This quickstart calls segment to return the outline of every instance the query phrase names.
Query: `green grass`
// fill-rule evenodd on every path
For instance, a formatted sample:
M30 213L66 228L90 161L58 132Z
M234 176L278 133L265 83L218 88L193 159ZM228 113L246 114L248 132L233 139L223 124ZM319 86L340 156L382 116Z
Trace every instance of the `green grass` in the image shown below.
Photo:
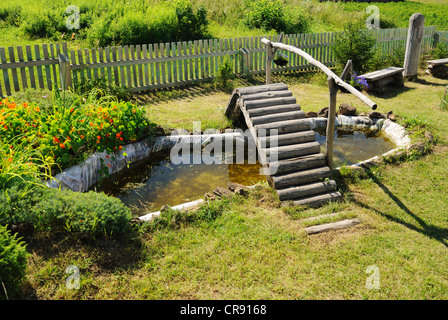
M431 154L375 168L362 177L343 176L338 178L339 186L344 190L345 200L316 209L293 207L282 208L271 189L263 184L251 191L247 198L239 196L229 201L219 202L197 213L181 214L172 212L163 219L148 226L139 226L137 234L125 239L108 239L85 243L72 237L59 238L55 236L39 234L27 239L28 249L32 256L28 265L27 281L21 291L21 297L45 299L446 299L448 295L448 273L446 269L448 238L448 222L446 217L448 181L445 177L448 164L448 113L440 108L439 103L447 82L435 79L421 72L417 81L405 83L404 88L391 90L381 96L369 95L377 103L380 112L394 111L398 116L406 116L404 121L412 127L424 126L441 139ZM165 124L174 123L181 109L193 106L195 111L183 120L186 125L200 114L214 114L230 95L204 87L194 87L189 90L169 90L152 97L159 103L148 102L147 108L165 119ZM317 110L327 104L328 89L317 81L318 76L282 77L275 76L273 81L286 81L304 110ZM356 217L363 222L349 229L310 236L305 235L304 227L316 224L303 219L338 212L337 220ZM78 291L65 288L65 267L76 264L80 269L81 287ZM376 265L380 273L380 290L366 289L367 266ZM361 111L368 111L349 94L338 94L338 103L351 102ZM332 222L337 218L318 218L320 223ZM217 120L217 126L226 127L225 121ZM167 110L173 111L170 118Z

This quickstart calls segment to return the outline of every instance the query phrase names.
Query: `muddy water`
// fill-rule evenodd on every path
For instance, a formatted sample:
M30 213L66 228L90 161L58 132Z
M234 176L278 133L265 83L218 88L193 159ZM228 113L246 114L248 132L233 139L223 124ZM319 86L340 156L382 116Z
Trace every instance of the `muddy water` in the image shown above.
M395 148L394 144L386 137L371 132L355 131L350 131L336 130L334 135L333 152L334 152L333 159L336 168L345 164L350 165L360 162L382 154ZM316 137L321 146L321 152L325 153L325 143L326 137L324 132L317 132Z
M160 206L167 205L172 206L199 199L206 193L211 191L218 186L226 187L229 181L247 185L252 185L260 181L266 181L266 177L260 174L260 164L222 164L208 165L203 163L199 164L173 164L170 160L170 152L152 154L149 159L138 162L102 181L100 185L95 187L97 191L103 191L107 194L118 197L126 205L131 208L134 214L139 215L160 210ZM387 138L359 131L346 131L336 130L334 144L334 166L350 165L384 153L395 147ZM316 137L321 146L321 151L325 153L325 133L316 133ZM190 155L190 163L193 163L193 155ZM233 163L237 161L226 161Z
M102 181L101 185L96 187L96 191L103 191L107 194L118 197L126 205L131 208L134 214L139 215L160 210L160 206L167 205L173 206L199 199L206 193L211 191L218 186L227 187L228 182L234 182L246 185L252 185L260 181L266 181L265 176L260 174L260 164L222 164L208 165L203 163L199 164L172 164L169 152L152 154L150 159L138 162ZM190 156L190 163L193 163L193 156Z

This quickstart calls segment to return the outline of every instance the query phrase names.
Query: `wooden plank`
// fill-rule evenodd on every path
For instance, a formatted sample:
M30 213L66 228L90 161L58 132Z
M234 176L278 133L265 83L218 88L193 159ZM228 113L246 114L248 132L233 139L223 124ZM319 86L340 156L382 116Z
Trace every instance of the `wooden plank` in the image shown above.
M20 70L22 83L22 87L24 90L27 89L28 85L27 84L27 80L26 69L24 67L20 68ZM23 47L21 46L19 46L17 47L18 59L21 63L22 62L24 61L23 51ZM0 95L1 97L1 92Z
M58 65L54 64L52 66L52 71L53 77L52 79L54 87L57 88L59 87L59 79L57 70L57 66ZM49 48L51 56L51 59L57 59L58 57L55 51L55 45L50 43Z
M108 68L107 69L107 82L111 84L114 83L115 83L115 79L112 78L112 68L110 67ZM111 47L107 47L104 49L104 53L106 57L106 62L111 62L110 53L111 55L110 48ZM101 54L100 54L100 61L101 63L103 59L103 55Z
M166 81L166 63L164 60L161 64L160 68L161 72L162 83L164 84L168 83ZM160 52L160 57L165 57L165 44L161 43L160 42L159 54Z
M193 62L194 59L189 59L189 80L193 80L195 79L194 75L194 71ZM188 41L188 51L190 55L194 55L194 46L192 41Z
M154 63L150 63L150 82L153 86L155 83L155 68ZM150 44L148 45L149 57L150 61L153 60L154 56L154 49L152 44Z
M89 49L85 49L84 51L85 59L85 63L87 67L86 71L86 75L88 80L92 80L92 70L87 66L90 66L90 51Z
M78 73L79 73L78 70L74 70L73 72L72 70L73 78L73 85L75 89L79 84ZM72 49L70 53L71 57L71 61L72 69L76 64L76 57L74 49L73 51Z
M155 84L161 84L160 77L160 63L158 62L156 63L155 64ZM160 45L156 44L154 46L154 57L157 58L159 57L159 46Z
M143 67L141 63L139 64L138 65L138 87L140 87L144 86L143 77ZM141 45L137 45L136 48L136 58L137 60L141 60L142 58Z
M395 67L390 67L388 68L387 68L375 71L365 74L362 75L365 79L373 81L377 80L397 74L401 73L405 69L401 68Z
M148 86L150 84L149 73L149 68L148 63L145 63L143 69L144 67L144 86ZM143 59L147 59L148 57L148 48L146 44L144 44L143 46L142 44L142 49Z
M137 88L139 87L138 82L138 77L137 68L136 64L133 64L131 70L133 82L133 87ZM136 52L135 47L134 45L130 45L129 49L130 53L130 56L132 61L136 61L136 55L135 57Z
M316 195L320 194L329 193L335 191L337 187L335 180L331 180L327 182L317 182L309 184L301 185L277 190L277 194L280 201L291 200L301 198L305 198Z
M121 86L126 86L125 69L124 71L125 67L123 66L118 68L120 69L120 76ZM124 47L120 46L117 48L118 50L119 61L124 61L124 57L123 48Z
M118 67L114 66L113 69L114 81L115 85L119 85L120 84L119 80L120 80ZM112 62L114 62L118 61L117 50L117 49L115 46L111 48L112 54L112 59L111 57Z
M43 74L41 66L37 66L37 71L39 86L41 89L45 89L44 84ZM37 61L41 60L40 52L40 48L39 45L34 45L35 54L36 60Z
M267 148L263 150L267 156L276 155L276 159L281 160L291 158L302 157L307 155L316 154L320 152L320 147L319 142L315 141L293 145L287 145Z
M278 134L311 130L311 125L309 119L297 119L293 120L283 121L263 124L253 126L258 130L266 130L267 133L271 133L271 130L277 130Z
M178 80L177 65L177 61L174 61L172 67L172 81L169 82L175 82L173 83L180 81ZM170 46L171 46L171 52L170 56L177 56L177 50L176 43L172 42Z
M30 84L32 88L36 88L35 76L34 72L34 68L31 66L28 68L29 72ZM28 62L33 60L31 46L29 45L26 46L26 50L27 58Z
M187 59L184 60L183 69L183 81L187 81L189 79L188 75L189 75L188 67L188 63ZM184 41L182 44L183 48L183 56L186 56L188 54L187 47L187 42Z
M313 197L293 201L294 204L299 205L305 205L311 207L319 207L326 203L331 202L335 202L341 199L342 197L341 193L336 191L330 193L326 193L322 195L318 195Z
M128 87L132 87L132 76L131 69L130 65L127 65L126 68L126 77L127 81L126 86ZM129 46L125 46L124 48L125 58L126 61L130 61L129 48Z
M7 96L11 95L11 89L9 76L8 71L7 69L3 69L3 76L5 88L5 91ZM1 47L0 48L0 61L3 65L4 64L8 61L6 59L5 48Z
M326 132L326 156L327 164L332 171L333 168L333 151L334 129L335 122L336 106L337 94L338 88L333 78L329 76L327 81L329 90L329 103L328 118Z
M211 57L209 60L210 68L209 66L210 70L209 71L211 76L215 76L214 65L215 60L214 57ZM213 43L213 40L209 40L208 43L209 41L208 45L210 52L214 52L215 50Z
M53 89L53 85L51 79L51 70L49 65L47 65L43 68L45 68L46 81L48 90L52 90ZM42 47L44 60L48 60L50 59L48 49L48 45L46 44L42 44Z
M85 66L83 58L82 51L83 50L79 49L77 51L78 60L78 64L82 67L79 70L80 79L81 83L84 83L85 81L85 75L84 71Z
M253 125L263 124L266 123L283 121L284 120L288 120L301 119L305 118L305 112L301 110L295 110L293 111L283 112L279 112L271 114L254 117L251 116L251 118Z
M244 101L245 108L248 110L258 108L273 106L288 104L296 104L296 98L293 96L287 96L285 97L277 97L265 99L254 100Z
M98 63L98 59L99 59L97 50L94 48L92 48L91 51L92 64L96 65ZM99 72L98 68L94 68L92 72L92 76L94 80L97 80L99 77ZM108 48L105 49L108 50ZM107 54L106 57L107 59ZM110 84L110 79L109 82Z
M20 89L19 84L19 80L17 71L14 67L14 69L11 69L12 78L14 89L17 93ZM13 47L8 47L9 54L9 58L10 62L15 62L15 58L14 49Z
M168 61L166 64L167 79L167 83L171 83L172 81L172 68L171 61ZM171 57L171 47L170 43L166 43L165 46L165 54L167 57Z
M183 62L180 60L178 60L178 68L177 73L178 77L177 82L180 82L184 80L183 77L183 72L182 68L183 66ZM176 45L176 56L182 56L182 42L178 41Z
M199 70L199 60L200 59L196 58L194 60L194 79L200 79ZM198 50L198 41L196 40L193 42L194 46L194 54L197 55L198 55L199 51Z
M305 232L310 235L325 232L338 230L348 228L356 225L362 222L358 219L346 219L346 220L325 224L314 226L309 227L305 228Z
M325 155L321 153L314 154L298 157L294 157L286 159L279 160L275 162L271 162L269 165L275 167L276 171L274 174L280 175L286 173L302 171L316 168L325 167L326 163Z
M273 186L275 189L279 189L293 186L297 186L299 184L303 185L304 184L321 181L323 179L330 177L332 171L327 167L316 168L307 170L290 173L280 175L271 177L272 179Z

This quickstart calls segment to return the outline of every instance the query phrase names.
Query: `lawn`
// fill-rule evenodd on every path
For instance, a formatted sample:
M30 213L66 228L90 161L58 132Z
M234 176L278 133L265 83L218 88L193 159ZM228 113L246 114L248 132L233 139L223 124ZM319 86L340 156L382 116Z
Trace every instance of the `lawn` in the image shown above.
M392 110L399 116L408 117L416 116L428 122L430 131L439 139L431 154L374 168L364 177L339 177L340 185L344 190L344 201L327 205L318 209L282 208L269 187L260 185L246 197L239 196L228 200L222 200L204 209L215 213L212 219L188 219L182 214L164 217L148 226L141 226L138 233L126 238L111 238L84 241L72 236L55 237L44 233L26 240L31 254L25 283L21 291L21 297L44 299L446 299L448 295L448 273L446 269L448 237L448 221L446 217L448 204L448 182L445 178L448 164L448 113L438 106L447 82L420 73L418 81L406 82L404 88L390 91L382 96L371 95L371 99L378 103L380 113ZM219 115L229 95L206 87L199 87L140 97L151 117L168 128L176 125L187 126L201 114L217 114L216 118L207 124L218 128L227 127L227 121ZM326 87L314 79L289 76L273 80L287 82L304 111L315 111L326 105L328 100ZM355 216L362 222L353 228L309 236L303 230L311 224L305 218L337 212L336 220ZM81 281L79 290L68 290L65 285L65 268L69 265L79 266ZM368 266L377 266L380 278L380 289L366 288ZM350 102L361 111L368 111L349 95L339 94L338 102ZM194 109L176 121L182 106ZM171 118L166 110L177 110Z

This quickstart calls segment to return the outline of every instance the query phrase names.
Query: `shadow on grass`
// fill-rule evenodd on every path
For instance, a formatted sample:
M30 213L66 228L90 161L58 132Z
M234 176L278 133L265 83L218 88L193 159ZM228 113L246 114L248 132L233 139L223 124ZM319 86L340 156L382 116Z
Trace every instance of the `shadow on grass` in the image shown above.
M393 98L403 93L407 92L411 90L415 90L415 88L413 88L405 86L399 86L401 87L395 86L388 86L385 90L384 92L376 92L372 91L368 94L374 97L385 99Z
M402 210L410 217L415 220L415 224L407 222L394 216L379 210L357 200L353 199L352 200L354 203L366 209L371 210L380 215L390 220L400 224L410 229L425 235L440 242L445 246L448 247L448 229L439 227L432 225L427 224L426 222L414 213L396 196L382 183L371 173L367 171L367 174L371 180L379 186L399 207Z

